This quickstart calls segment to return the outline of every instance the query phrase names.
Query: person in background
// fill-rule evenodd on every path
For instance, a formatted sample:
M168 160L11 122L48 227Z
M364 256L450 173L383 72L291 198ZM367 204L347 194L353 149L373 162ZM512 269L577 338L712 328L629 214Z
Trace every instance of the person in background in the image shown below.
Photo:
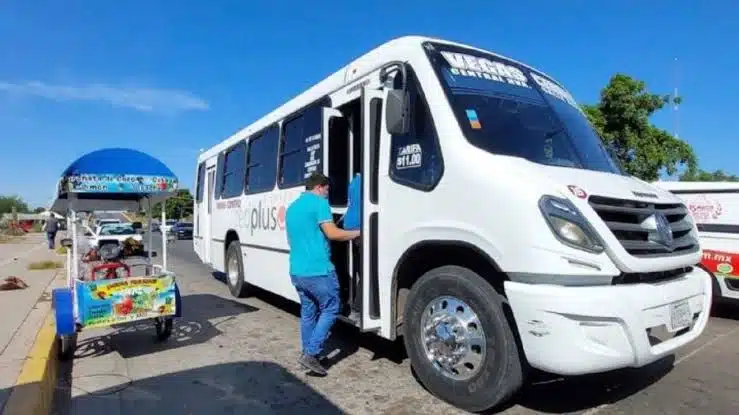
M299 295L301 306L301 317L300 330L302 350L298 363L308 370L320 375L327 375L327 369L319 362L319 357L323 350L323 346L339 313L341 304L338 278L331 257L329 240L340 241L348 241L359 237L359 230L349 231L339 228L334 222L328 200L329 178L320 173L313 173L305 181L306 191L288 206L286 213L286 230L288 243L290 247L289 259L291 280Z
M55 241L56 235L59 229L59 224L58 220L54 214L51 212L49 217L44 224L43 229L47 233L48 247L50 249L55 249Z

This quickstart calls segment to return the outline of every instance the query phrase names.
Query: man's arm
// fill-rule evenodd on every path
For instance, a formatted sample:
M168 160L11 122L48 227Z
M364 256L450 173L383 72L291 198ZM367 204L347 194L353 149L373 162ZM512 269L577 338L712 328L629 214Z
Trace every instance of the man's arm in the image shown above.
M318 224L328 239L335 241L347 241L355 239L360 235L360 231L348 231L340 228L334 223L333 218L328 201L321 203L318 213Z

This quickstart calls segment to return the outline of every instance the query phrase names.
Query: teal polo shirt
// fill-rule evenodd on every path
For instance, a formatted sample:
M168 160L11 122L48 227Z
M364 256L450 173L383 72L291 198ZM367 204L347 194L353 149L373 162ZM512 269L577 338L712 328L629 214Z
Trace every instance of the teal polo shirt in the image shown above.
M327 199L307 191L299 196L288 208L286 212L286 231L288 243L290 247L289 261L290 265L290 275L297 277L313 277L327 275L336 269L331 261L329 241L320 228L321 223L333 221L331 210Z

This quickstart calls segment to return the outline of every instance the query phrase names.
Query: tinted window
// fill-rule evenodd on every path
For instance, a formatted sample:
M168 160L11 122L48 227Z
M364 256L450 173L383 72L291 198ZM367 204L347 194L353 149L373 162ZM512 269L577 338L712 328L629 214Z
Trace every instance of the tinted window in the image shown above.
M197 179L196 192L196 198L197 202L202 202L204 193L204 186L205 168L205 164L201 163L198 167Z
M411 70L409 72L410 116L410 131L404 135L393 135L391 142L391 158L390 175L393 180L420 189L429 189L434 187L441 177L443 166L437 136L427 104L420 88Z
M243 141L225 152L224 159L223 177L221 187L221 197L228 198L239 196L243 193L244 185L245 155L246 147L246 143Z
M254 193L268 191L274 188L276 175L277 151L279 130L277 126L273 126L249 141L248 149L246 175L246 193Z
M496 56L460 48L427 44L427 50L463 132L470 143L489 152L523 158L541 164L619 173L617 166L611 160L600 139L567 91L551 79L512 61Z
M312 106L300 115L285 122L283 126L283 141L280 159L280 168L281 172L279 182L281 187L290 187L300 185L313 172L322 170L323 149L322 144L322 112L320 106Z

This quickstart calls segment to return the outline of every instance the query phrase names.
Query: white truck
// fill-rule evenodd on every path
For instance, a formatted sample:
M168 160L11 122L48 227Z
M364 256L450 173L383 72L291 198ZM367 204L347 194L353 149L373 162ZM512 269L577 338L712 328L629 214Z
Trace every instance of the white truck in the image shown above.
M84 226L84 235L88 240L89 246L98 248L107 243L115 244L119 246L123 246L123 244L127 239L131 238L138 242L143 242L143 237L136 227L131 223L119 223L107 223L99 225L93 229L88 226Z
M739 305L739 182L681 182L663 181L654 183L660 187L670 191L682 199L690 211L697 226L703 254L701 266L712 274L714 287L714 302L718 302Z
M347 210L347 185L357 172L362 174L361 241L332 244L332 256L341 282L345 321L389 340L402 335L413 368L428 391L465 410L478 411L502 404L520 388L530 367L568 376L646 365L697 339L707 324L711 302L711 279L698 265L701 255L696 228L684 203L671 193L622 173L569 93L555 79L523 63L474 47L438 39L411 36L394 39L361 56L301 94L199 155L196 168L194 249L202 261L225 273L233 296L246 296L254 285L296 302L300 301L288 275L289 248L285 234L285 209L304 189L304 177L320 170L333 180L328 198L337 219Z

